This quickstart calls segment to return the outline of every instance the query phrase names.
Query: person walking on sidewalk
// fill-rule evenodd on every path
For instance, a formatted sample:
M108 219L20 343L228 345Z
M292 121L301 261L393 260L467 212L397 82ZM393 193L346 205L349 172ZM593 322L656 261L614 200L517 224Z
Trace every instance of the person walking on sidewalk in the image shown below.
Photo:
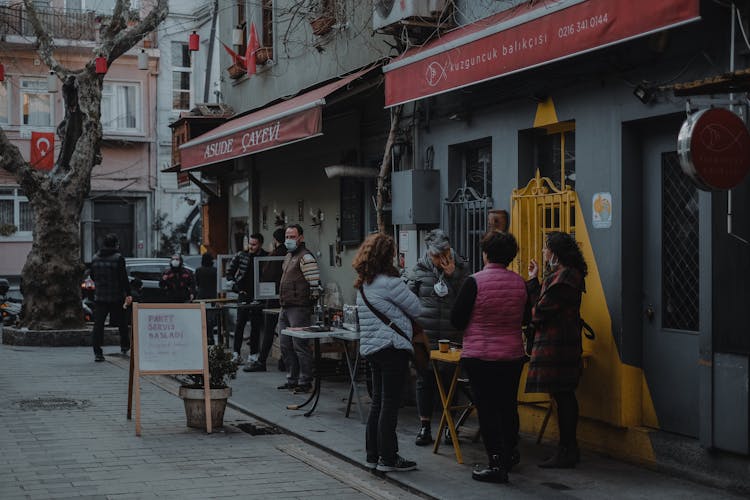
M442 230L436 229L429 232L425 239L426 252L407 276L409 289L419 298L423 309L417 322L423 327L433 350L438 348L438 340L445 339L460 344L462 339L462 330L454 327L450 322L451 310L459 290L468 274L468 267L465 261L455 254L448 238ZM436 380L431 368L425 370L417 370L416 389L416 398L420 427L414 443L419 446L424 446L433 442L431 431L431 420L437 397ZM441 377L445 386L448 387L452 372L451 366L441 364ZM446 441L451 438L446 429Z
M217 270L214 264L214 260L211 253L207 252L201 256L201 265L195 270L196 292L196 300L214 299L217 297ZM214 329L218 322L217 313L216 309L207 307L206 311L207 345L214 345Z
M530 358L525 391L529 393L549 393L556 402L559 431L559 445L555 454L538 466L544 468L574 468L579 460L579 451L576 439L576 430L578 419L578 405L575 393L581 373L581 355L582 349L580 307L585 285L584 279L587 274L587 265L575 239L571 235L561 232L551 232L547 235L543 253L545 272L541 286L538 280L539 266L533 258L529 262L527 287L533 303L532 320L535 332Z
M130 338L127 318L123 316L125 309L132 301L130 286L125 266L125 260L119 251L119 242L117 237L113 232L105 236L102 247L94 257L91 266L91 277L95 284L95 300L94 322L92 336L92 343L96 362L104 361L102 348L104 333L104 323L109 314L110 322L117 323L119 330L121 354L126 356L130 348Z
M265 372L267 368L266 365L269 354L273 344L278 318L278 314L264 314L263 325L263 333L260 347L260 351L256 362L247 364L243 369L244 372ZM274 282L276 291L278 291L282 273L282 262L276 261L266 263L261 274L261 281L267 283ZM282 257L287 254L287 250L284 244L285 237L285 233L284 229L279 228L273 232L273 250L269 255L275 257ZM279 300L267 300L265 306L268 309L274 309L279 307Z
M409 361L413 348L410 340L413 333L411 319L417 318L422 311L420 302L401 279L394 264L395 248L394 239L382 232L369 236L360 247L352 263L357 275L354 285L359 291L356 301L360 325L360 352L367 360L371 370L372 388L372 400L366 428L366 462L368 467L384 472L414 470L418 465L414 462L403 458L399 455L396 428L402 390L407 380Z
M278 322L278 331L291 327L302 327L311 325L312 307L320 292L319 266L315 257L305 246L302 226L297 224L287 226L285 233L285 246L288 251L282 265L282 274L280 280L280 301L281 309ZM305 393L311 391L313 376L313 356L310 339L305 339L281 335L280 347L283 361L287 371L287 382L277 388L293 390L297 393Z
M181 254L173 254L170 260L170 267L163 272L159 284L160 289L164 290L166 294L166 302L173 303L184 303L192 301L195 296L195 282L193 273L183 265L183 260Z
M472 478L479 481L502 483L508 482L508 473L520 460L517 445L519 440L518 431L517 391L525 357L521 331L524 319L528 319L530 304L524 280L516 273L506 269L519 250L515 238L509 233L492 232L486 234L480 242L485 267L467 279L458 294L452 312L451 320L456 328L465 329L461 359L461 363L469 375L474 401L477 407L481 435L489 461L488 467L474 469Z
M247 247L234 256L227 269L227 278L235 283L232 288L234 292L238 293L238 306L236 323L234 335L233 358L234 363L242 364L241 351L245 328L249 319L251 328L249 344L250 346L249 363L254 362L258 355L261 331L262 319L260 304L254 305L254 289L255 283L254 258L269 255L262 247L264 237L258 233L250 234Z

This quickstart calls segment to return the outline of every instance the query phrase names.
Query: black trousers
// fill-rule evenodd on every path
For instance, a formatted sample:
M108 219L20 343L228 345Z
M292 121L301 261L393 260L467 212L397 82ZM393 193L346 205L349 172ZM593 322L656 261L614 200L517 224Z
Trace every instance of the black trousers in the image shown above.
M120 338L120 344L121 350L130 350L129 322L121 303L95 302L94 321L92 340L93 350L96 355L102 354L102 347L104 335L104 327L105 321L108 315L110 316L110 321L118 325Z
M278 320L278 314L264 314L263 321L264 326L258 361L259 364L265 366L272 347Z
M576 432L579 413L579 409L576 397L574 391L566 391L564 392L557 392L552 394L557 406L559 433L560 438L559 445L564 448L577 448Z
M366 450L368 462L376 462L380 456L385 463L393 463L396 459L398 447L396 428L401 395L408 371L410 353L406 350L387 348L366 357L371 369L372 381L372 400L366 428Z
M469 376L471 386L477 408L481 435L488 457L495 455L500 456L503 463L508 462L512 452L518 444L519 420L517 406L517 396L519 381L523 365L523 360L510 361L488 361L472 358L466 358L461 361Z
M234 335L234 352L240 353L244 336L244 329L249 320L251 326L250 341L250 354L257 354L259 350L261 331L263 320L261 311L259 309L247 307L240 307L237 311L236 325Z

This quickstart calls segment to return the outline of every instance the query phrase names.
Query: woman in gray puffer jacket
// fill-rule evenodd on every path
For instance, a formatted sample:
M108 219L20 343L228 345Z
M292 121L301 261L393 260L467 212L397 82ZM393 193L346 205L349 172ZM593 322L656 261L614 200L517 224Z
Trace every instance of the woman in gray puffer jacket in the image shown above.
M379 232L368 237L360 247L352 265L357 273L354 287L358 289L356 301L360 327L360 353L368 360L372 377L372 401L366 429L366 460L368 467L384 472L414 470L417 463L402 458L398 454L396 427L402 389L407 377L409 359L413 349L411 343L412 330L411 321L421 313L420 303L399 277L399 271L394 267L395 249L393 238ZM398 328L403 334L398 333L394 328Z
M408 286L419 299L422 306L422 312L417 320L424 330L430 341L432 348L436 350L439 339L447 339L461 344L462 331L455 329L451 323L451 311L459 290L469 273L467 263L455 254L445 233L438 228L429 232L425 239L426 251L408 276ZM431 428L431 420L437 392L434 375L430 369L423 371L417 371L416 390L417 407L420 418L420 429L414 443L420 446L432 443Z

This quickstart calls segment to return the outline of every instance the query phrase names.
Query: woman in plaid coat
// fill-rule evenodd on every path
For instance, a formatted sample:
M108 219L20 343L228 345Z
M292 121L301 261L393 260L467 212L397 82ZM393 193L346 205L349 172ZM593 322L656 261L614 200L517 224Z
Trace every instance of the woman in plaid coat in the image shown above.
M527 288L533 303L532 322L535 329L535 334L527 378L526 392L549 392L556 402L560 435L558 451L539 466L545 468L573 468L579 460L579 452L576 440L576 429L578 418L578 405L575 394L581 371L581 324L580 313L581 295L585 290L584 279L587 273L587 266L575 239L569 233L551 232L547 236L543 253L545 264L545 274L541 286L537 278L539 269L534 259L529 263Z

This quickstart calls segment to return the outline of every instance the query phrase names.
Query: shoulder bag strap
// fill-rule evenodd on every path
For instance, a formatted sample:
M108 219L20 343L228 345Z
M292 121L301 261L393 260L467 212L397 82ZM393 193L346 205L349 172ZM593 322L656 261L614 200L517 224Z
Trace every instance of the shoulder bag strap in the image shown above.
M364 285L362 285L359 290L363 300L367 307L385 324L407 340L411 342L407 335L391 320L381 312L372 306L372 305L365 296L363 288Z

